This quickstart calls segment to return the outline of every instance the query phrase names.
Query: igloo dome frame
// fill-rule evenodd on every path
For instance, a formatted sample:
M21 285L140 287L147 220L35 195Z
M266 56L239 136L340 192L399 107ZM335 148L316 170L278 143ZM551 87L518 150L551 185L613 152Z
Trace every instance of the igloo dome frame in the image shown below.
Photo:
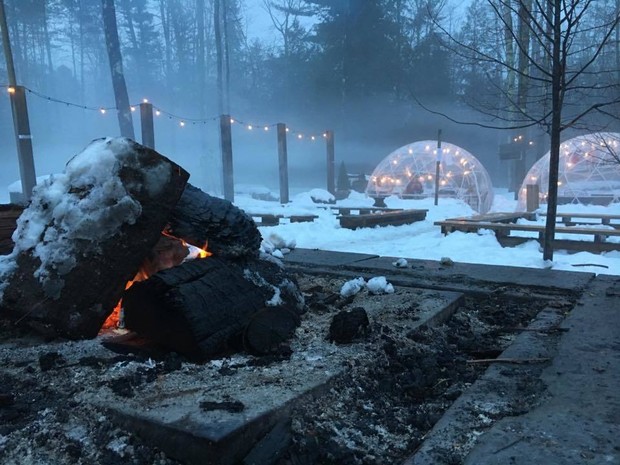
M454 144L442 141L440 157L437 157L437 141L425 140L414 142L401 147L386 156L376 167L371 175L366 188L366 195L375 198L379 198L397 195L403 198L420 198L433 197L435 193L436 162L440 160L439 183L439 196L458 198L470 205L474 210L482 214L490 210L493 200L493 189L491 179L487 171L477 158L466 150Z
M576 203L606 205L613 202L620 202L620 133L600 132L575 137L562 143L560 147L560 156L558 170L558 204L567 204ZM527 184L537 184L539 189L539 199L541 204L547 202L549 175L550 152L548 152L532 166L526 175L519 191L517 210L522 211L526 210Z

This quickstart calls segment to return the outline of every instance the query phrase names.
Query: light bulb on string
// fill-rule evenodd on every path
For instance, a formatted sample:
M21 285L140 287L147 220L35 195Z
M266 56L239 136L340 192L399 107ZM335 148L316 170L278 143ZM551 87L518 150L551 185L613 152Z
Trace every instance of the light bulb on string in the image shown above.
M130 106L130 110L133 112L137 111L136 110L135 106Z
M247 129L250 130L254 129L253 128L253 125L249 124L248 126L247 124Z
M99 110L101 114L105 114L106 113L106 109L104 108L100 108L100 110Z
M266 125L264 128L264 131L268 131L269 129L268 125L267 127Z
M302 139L303 137L303 135L302 134L298 134L297 137L298 139Z
M161 111L160 110L156 110L155 113L156 116L160 116L161 115Z
M142 102L146 104L147 103L149 102L147 98L143 98Z
M230 123L233 124L235 123L235 120L232 118L230 118Z
M181 126L179 127L184 127L186 123L184 121L180 121L179 125Z

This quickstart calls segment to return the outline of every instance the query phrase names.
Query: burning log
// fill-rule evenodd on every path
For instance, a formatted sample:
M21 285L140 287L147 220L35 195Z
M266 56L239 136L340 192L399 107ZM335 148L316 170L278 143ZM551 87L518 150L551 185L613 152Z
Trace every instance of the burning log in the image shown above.
M171 216L168 231L174 236L182 238L187 242L197 247L204 247L208 240L208 249L213 255L231 257L258 257L259 250L262 238L252 218L229 201L208 195L198 188L188 184L185 189Z
M189 175L185 170L151 149L124 138L94 140L85 150L70 160L62 174L52 178L35 189L31 203L18 220L15 246L11 254L0 258L0 303L4 311L19 323L26 324L42 332L73 338L91 338L96 336L107 316L111 313L121 297L126 285L137 273L145 257L158 242L172 210L182 193Z
M145 281L134 283L125 293L123 300L125 326L143 336L177 352L201 358L208 357L226 349L231 341L241 338L249 350L261 353L269 352L289 337L300 322L300 315L304 310L304 300L296 284L277 263L265 260L232 261L215 256L186 262L178 266L158 272Z

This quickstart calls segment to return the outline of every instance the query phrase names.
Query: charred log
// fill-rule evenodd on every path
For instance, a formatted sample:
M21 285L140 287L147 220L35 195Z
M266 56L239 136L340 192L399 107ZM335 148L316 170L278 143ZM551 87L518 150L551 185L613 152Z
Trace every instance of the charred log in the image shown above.
M97 139L68 163L64 173L36 189L31 203L18 220L15 248L11 254L3 258L6 272L0 281L0 296L3 309L18 323L25 324L42 332L73 338L90 338L96 336L102 325L121 297L127 282L135 276L145 257L157 243L173 208L182 193L189 175L186 171L158 153L127 139Z
M141 335L175 351L194 357L205 358L226 350L232 340L237 340L245 334L249 349L263 352L275 347L291 334L300 322L299 316L304 310L303 298L293 278L287 276L283 268L272 262L263 260L232 261L213 256L203 259L197 259L157 273L145 281L136 283L126 291L123 300L125 326Z
M257 257L262 239L259 231L251 217L227 200L214 197L193 186L188 184L183 193L171 216L169 230L172 235L182 238L189 243L201 248L208 240L208 249L213 255L231 257Z

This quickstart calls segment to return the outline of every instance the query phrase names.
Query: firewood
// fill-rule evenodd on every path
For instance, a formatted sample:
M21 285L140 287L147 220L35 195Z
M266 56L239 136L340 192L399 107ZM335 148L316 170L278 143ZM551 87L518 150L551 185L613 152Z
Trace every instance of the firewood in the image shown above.
M300 321L299 315L305 310L302 296L293 278L288 276L283 268L270 261L256 259L234 261L215 256L197 259L157 273L145 281L134 283L125 293L123 300L125 327L165 347L195 358L206 358L229 348L232 342L240 340L245 333L251 349L265 351L275 347L291 334Z
M2 204L0 207L0 255L6 254L10 253L13 248L13 242L11 237L16 227L17 218L21 215L23 208L19 206L10 204Z
M213 197L188 183L170 218L169 231L172 235L183 239L187 242L197 247L203 247L208 240L207 250L215 255L231 257L257 257L262 239L259 230L251 217L227 200Z
M155 151L124 138L94 140L85 150L69 161L63 174L52 178L35 189L31 203L21 216L16 235L16 245L12 254L3 258L11 267L7 276L0 276L0 282L6 283L5 290L0 289L2 313L41 332L77 339L95 337L106 319L120 299L126 285L136 274L145 257L158 241L172 209L180 197L189 176L185 170Z

